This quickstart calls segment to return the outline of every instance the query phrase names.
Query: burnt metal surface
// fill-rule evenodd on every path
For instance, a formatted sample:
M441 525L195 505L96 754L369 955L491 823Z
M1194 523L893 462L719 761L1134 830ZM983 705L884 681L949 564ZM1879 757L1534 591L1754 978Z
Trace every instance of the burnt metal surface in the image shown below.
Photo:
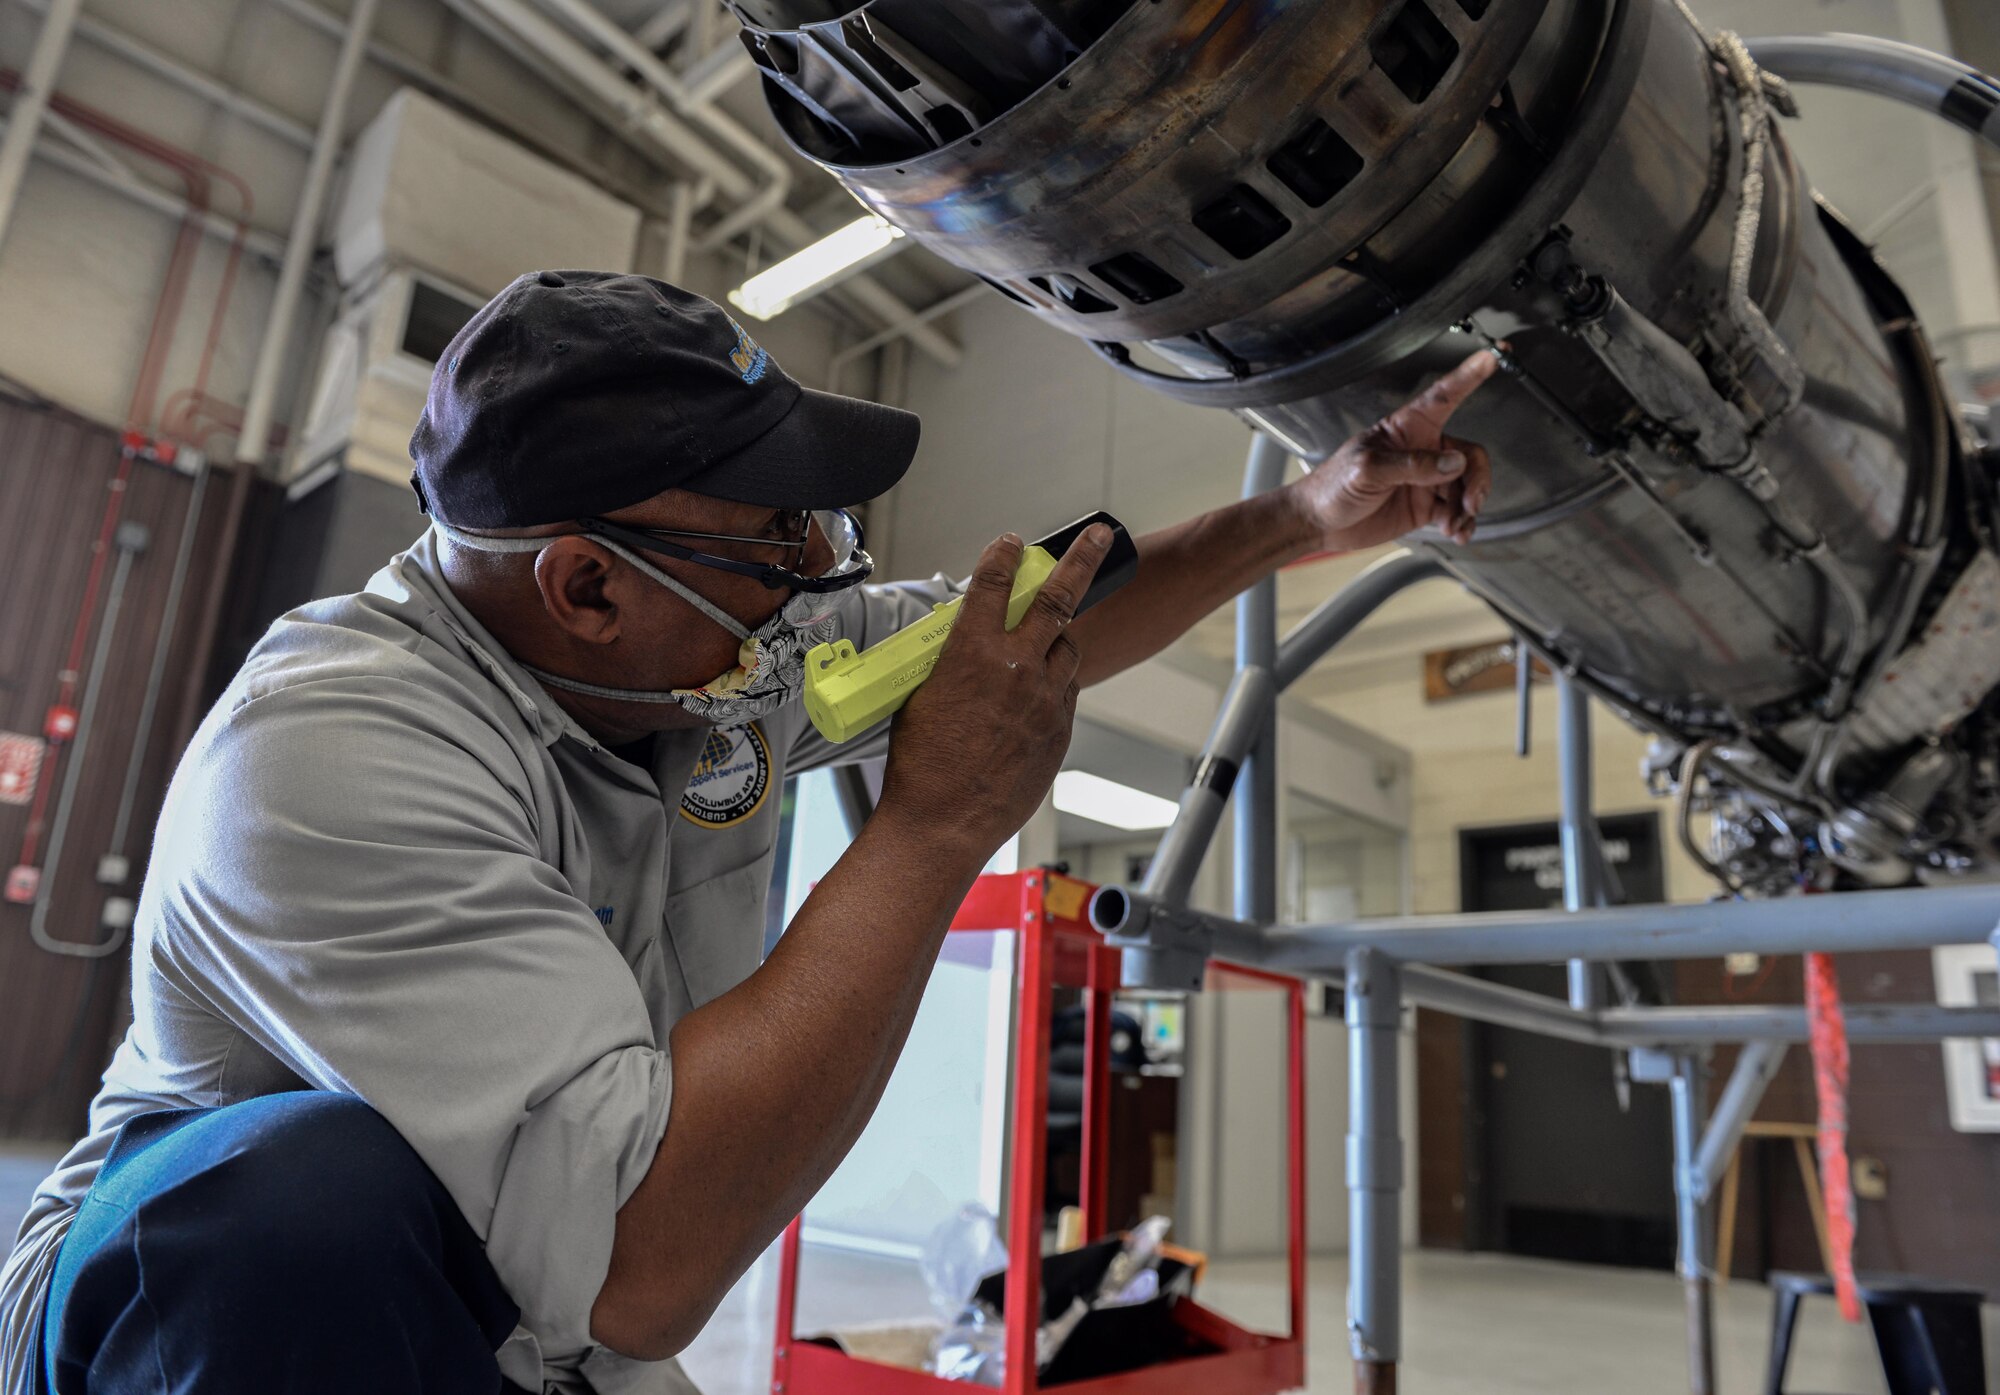
M1074 61L1133 0L871 0L861 4L834 0L727 0L743 24L744 43L765 77L780 124L801 150L830 164L872 163L914 155L956 139L1012 107Z
M1578 74L1551 45L1530 43L1540 26L1558 32L1573 19L1574 0L1536 0L1493 7L1476 20L1454 0L1403 7L1431 47L1399 57L1407 41L1382 6L1243 0L1133 4L1094 46L1022 100L973 102L989 115L950 143L875 160L873 146L849 147L829 159L826 143L800 133L824 128L797 94L797 81L766 74L773 110L802 151L825 162L861 199L945 258L982 275L1070 332L1094 339L1162 339L1208 330L1313 280L1313 297L1367 315L1383 303L1376 263L1413 240L1399 224L1383 248L1356 251L1443 180L1453 220L1470 226L1532 167L1532 153L1483 117L1504 85L1518 107L1549 119L1573 97ZM1233 352L1290 352L1298 307L1288 304L1269 315L1269 345L1247 324ZM878 42L903 51L884 0L862 8ZM849 65L841 100L857 104L876 83L855 78Z

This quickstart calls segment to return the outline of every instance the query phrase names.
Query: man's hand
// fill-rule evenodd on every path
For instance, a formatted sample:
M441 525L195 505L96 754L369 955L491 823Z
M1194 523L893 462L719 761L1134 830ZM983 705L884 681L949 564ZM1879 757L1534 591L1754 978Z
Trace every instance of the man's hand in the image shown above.
M1007 605L1024 543L1008 534L986 547L972 575L959 615L933 673L896 719L877 815L911 820L932 834L949 829L959 831L975 845L980 863L1028 819L1044 797L1067 751L1075 712L1080 651L1068 635L1069 622L1112 541L1110 529L1096 524L1072 543L1013 632L1005 629Z
M1352 439L1303 478L1289 486L1319 532L1321 551L1354 551L1393 539L1432 524L1460 543L1469 542L1491 488L1490 460L1484 447L1446 434L1449 418L1498 367L1497 356L1483 349L1462 362L1419 396Z

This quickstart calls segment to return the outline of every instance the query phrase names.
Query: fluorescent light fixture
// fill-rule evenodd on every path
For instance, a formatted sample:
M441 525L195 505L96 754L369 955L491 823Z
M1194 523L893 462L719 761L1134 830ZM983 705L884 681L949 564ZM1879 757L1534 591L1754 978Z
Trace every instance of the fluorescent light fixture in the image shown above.
M1131 831L1155 830L1167 827L1175 817L1177 806L1174 802L1140 790L1084 772L1071 770L1058 773L1054 783L1054 803L1058 810Z
M883 218L871 213L832 233L761 272L727 294L729 301L748 315L765 321L887 255L906 234Z

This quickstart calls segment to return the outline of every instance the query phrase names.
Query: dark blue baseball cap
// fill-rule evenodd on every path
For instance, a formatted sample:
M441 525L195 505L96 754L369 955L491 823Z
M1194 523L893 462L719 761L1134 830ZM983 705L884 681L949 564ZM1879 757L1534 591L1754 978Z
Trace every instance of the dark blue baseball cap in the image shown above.
M478 312L452 340L433 373L426 404L410 444L414 484L424 511L452 525L476 528L529 527L591 517L637 504L673 487L737 502L787 509L838 508L873 499L901 479L916 453L920 424L912 412L802 387L719 306L700 296L640 275L586 271L544 271L519 277Z

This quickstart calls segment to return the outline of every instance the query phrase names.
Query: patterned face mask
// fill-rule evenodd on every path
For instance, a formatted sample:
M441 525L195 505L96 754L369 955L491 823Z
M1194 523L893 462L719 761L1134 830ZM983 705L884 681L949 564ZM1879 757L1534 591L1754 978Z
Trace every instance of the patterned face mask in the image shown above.
M805 656L815 646L834 638L836 595L798 593L753 632L725 611L614 540L594 535L592 539L741 639L736 666L695 689L647 690L591 684L523 665L538 681L549 687L595 697L628 702L677 706L698 718L721 727L741 726L799 699L804 686ZM539 553L553 538L498 538L466 533L435 519L432 526L456 544L476 550L497 553Z

